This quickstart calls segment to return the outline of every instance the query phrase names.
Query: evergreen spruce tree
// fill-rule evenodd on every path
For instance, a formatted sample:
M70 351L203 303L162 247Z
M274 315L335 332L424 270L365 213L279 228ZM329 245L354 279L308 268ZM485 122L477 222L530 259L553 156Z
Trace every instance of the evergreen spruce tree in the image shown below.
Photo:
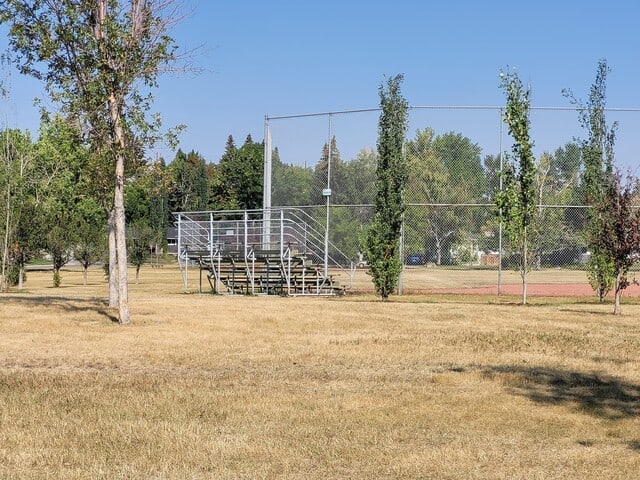
M336 136L332 136L330 144L330 148L328 142L323 145L320 159L313 172L313 180L310 203L313 205L320 205L324 204L325 200L322 193L328 184L328 175L330 175L330 187L333 191L332 196L332 203L340 202L336 198L336 192L339 194L341 190L338 185L340 181L340 171L343 164L340 156L340 152L337 146ZM329 172L329 152L331 152L331 163Z
M238 209L237 195L232 184L229 180L229 172L233 171L235 167L238 150L232 135L229 135L226 142L224 152L217 164L210 164L210 168L208 172L209 188L209 209L216 210L231 210Z
M250 133L244 143L237 151L235 165L227 165L232 168L226 170L224 178L231 183L233 189L236 195L236 201L240 209L257 209L261 208L263 199L264 151L264 143L260 143L254 142Z

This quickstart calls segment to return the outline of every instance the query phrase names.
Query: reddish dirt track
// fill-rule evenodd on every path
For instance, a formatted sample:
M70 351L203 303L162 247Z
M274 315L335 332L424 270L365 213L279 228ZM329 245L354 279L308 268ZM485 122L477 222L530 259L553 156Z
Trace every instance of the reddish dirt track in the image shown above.
M594 296L595 294L590 285L586 284L527 284L527 296L546 296L550 297L569 296ZM435 289L421 290L415 293L437 293L460 294L484 294L489 295L498 293L497 286L491 286L487 287L462 288L458 289ZM509 295L521 295L523 287L519 284L507 284L502 286L502 294ZM640 285L630 285L623 293L623 297L640 297ZM613 296L611 291L608 296Z

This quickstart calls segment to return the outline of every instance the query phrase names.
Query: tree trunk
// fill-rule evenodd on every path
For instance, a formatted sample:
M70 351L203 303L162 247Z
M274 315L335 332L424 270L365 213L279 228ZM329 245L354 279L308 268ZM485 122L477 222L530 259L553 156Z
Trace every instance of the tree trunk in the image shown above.
M24 286L25 266L23 262L20 266L19 272L18 285L18 290L23 290Z
M130 317L128 301L128 270L125 225L124 198L124 172L120 175L116 175L117 179L114 200L115 200L116 242L117 263L119 323L124 324L130 323ZM119 159L116 164L124 164L123 159ZM122 171L125 167L122 165Z
M435 236L436 248L436 265L440 266L441 265L442 257L442 247L438 236Z
M83 269L83 285L86 286L88 282L88 265L84 264L82 265Z
M127 269L128 265L127 258L125 222L124 199L124 159L122 154L118 151L116 163L116 182L114 196L115 243L116 243L118 297L119 323L124 324L130 323L130 318L128 300L128 274Z
M114 308L117 303L119 314L119 323L126 324L130 322L128 302L127 267L124 200L125 162L124 154L126 145L125 136L122 125L122 102L112 90L107 98L112 131L112 150L114 151L115 177L114 204L109 216L109 305ZM94 27L94 33L96 40L100 43L104 42L104 32L102 28L105 22L106 14L106 0L98 0L96 7L97 20Z
M115 178L114 201L114 222L117 263L119 323L124 324L130 323L130 317L128 299L128 285L126 233L126 225L124 199L125 171L125 158L124 153L126 144L120 109L120 103L113 93L109 98L109 104L115 143Z
M388 283L388 282L387 278L385 278L384 283L381 289L380 288L380 293L381 301L383 302L387 302L389 297L389 291L387 287ZM389 274L385 273L385 277Z
M615 284L615 295L614 308L613 315L621 315L621 298L622 294L621 281L621 275L619 272L616 277Z
M525 305L527 304L527 283L526 278L528 271L528 251L527 232L527 228L525 227L524 231L523 252L523 256L521 264L522 265L521 269L522 285L522 304Z
M60 287L61 281L60 270L60 266L56 265L55 261L54 260L53 275L53 287L58 288Z
M8 260L10 220L11 214L11 197L10 180L7 178L7 189L5 218L3 246L2 259L1 274L0 291L4 292L9 290L9 284L7 281ZM9 146L7 142L6 149L7 147L7 162L9 158L8 151Z
M137 264L136 269L135 282L137 286L139 283L139 276L140 266L138 265Z
M116 272L117 264L117 257L116 244L115 227L114 212L111 208L108 219L108 235L109 257L108 271L109 291L109 308L117 308L118 304L117 271Z

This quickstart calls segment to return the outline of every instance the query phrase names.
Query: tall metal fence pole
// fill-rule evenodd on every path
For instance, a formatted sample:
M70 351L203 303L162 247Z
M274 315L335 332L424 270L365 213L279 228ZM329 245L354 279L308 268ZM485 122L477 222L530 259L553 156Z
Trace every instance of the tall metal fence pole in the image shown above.
M265 116L264 135L265 135L264 144L264 159L263 182L263 224L262 241L264 249L270 249L271 211L272 175L272 145L269 122L268 116Z
M503 248L502 244L503 236L502 208L500 208L499 216L500 218L499 222L498 253L498 268L497 291L499 297L502 293L502 262ZM499 157L500 161L499 182L499 191L501 192L503 188L503 173L504 169L503 158L503 146L502 142L503 136L503 109L499 108Z
M280 258L283 259L284 257L284 209L280 208L280 231L279 233L280 237Z
M214 250L214 226L213 213L212 211L209 215L209 235L208 235L210 262L214 261L213 260Z
M400 271L398 279L397 292L398 295L402 295L404 287L404 275L405 263L404 259L405 225L405 217L403 212L402 217L400 236L400 243L399 252L400 259L402 263L402 267Z
M185 251L184 266L183 268L180 259L182 252L182 236L183 228L182 219L182 215L178 213L178 224L177 228L178 232L178 263L181 268L183 277L183 282L184 292L187 293L188 291L188 263L189 259L188 257L187 246L185 246Z
M402 267L398 276L397 295L403 295L404 286L405 254L404 256L405 248L405 223L406 203L405 205L405 211L402 212L401 229L400 231L399 254ZM402 146L402 152L403 160L406 164L407 159L406 156L406 139ZM406 181L402 192L403 200L403 204L406 200L405 190L406 186Z
M325 278L328 277L328 259L330 220L330 208L331 186L331 173L332 151L332 126L331 121L332 117L330 113L328 116L328 144L327 179L327 185L326 190L322 192L326 199L326 222L324 244L324 274Z

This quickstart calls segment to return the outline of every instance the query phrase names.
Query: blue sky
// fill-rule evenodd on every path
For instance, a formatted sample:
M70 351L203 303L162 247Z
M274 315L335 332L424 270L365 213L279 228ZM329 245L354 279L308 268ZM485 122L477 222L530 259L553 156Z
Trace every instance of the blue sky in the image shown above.
M187 16L172 34L179 45L188 48L202 46L200 54L193 61L205 71L201 74L164 77L155 93L155 108L163 114L165 125L186 124L189 129L180 137L183 150L197 150L209 161L218 161L229 133L241 144L248 132L257 140L263 139L265 114L270 116L378 107L378 86L388 76L404 73L403 94L411 105L502 105L505 97L499 88L499 70L515 66L524 82L531 83L534 106L569 106L561 91L570 87L578 97L586 98L599 59L606 58L612 70L608 78L608 106L640 108L640 36L637 29L640 7L636 1L538 1L534 2L496 1L366 1L332 0L316 1L223 1L183 0ZM38 121L31 99L42 94L38 82L13 74L8 124L37 131ZM305 142L300 134L306 127L293 121L286 127L288 142L295 143L297 137L317 158L327 131L324 120L313 127L319 129L318 141ZM446 127L472 136L477 124L494 121L462 114L458 123ZM368 129L367 146L375 146L375 119L353 129ZM351 156L346 118L343 139L336 130L339 145ZM577 123L574 115L562 115L545 123L552 124ZM626 164L634 163L621 135L632 137L628 130L620 133ZM0 29L0 49L6 48L6 30ZM173 154L163 148L159 153L170 159Z

